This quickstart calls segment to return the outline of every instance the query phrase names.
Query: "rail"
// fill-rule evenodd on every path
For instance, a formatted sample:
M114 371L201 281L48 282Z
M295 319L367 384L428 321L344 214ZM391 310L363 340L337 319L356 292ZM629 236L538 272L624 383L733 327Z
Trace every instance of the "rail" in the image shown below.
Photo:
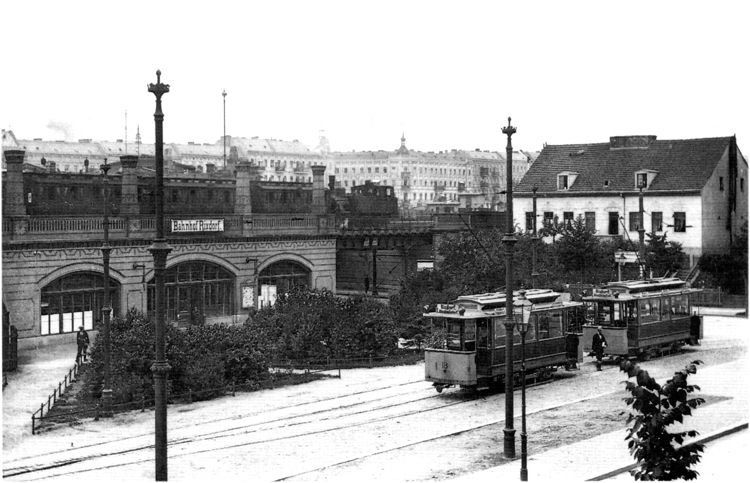
M48 397L46 403L42 402L39 409L32 414L32 435L36 434L39 425L45 416L45 407L46 405L48 415L58 398L62 397L69 386L75 381L80 369L80 364L77 360L74 365L62 381L58 383L58 385Z

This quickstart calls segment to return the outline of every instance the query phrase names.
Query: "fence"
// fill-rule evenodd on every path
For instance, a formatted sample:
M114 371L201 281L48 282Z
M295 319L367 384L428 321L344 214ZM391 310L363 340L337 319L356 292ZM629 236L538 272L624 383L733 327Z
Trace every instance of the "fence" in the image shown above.
M693 296L693 306L718 307L747 308L747 299L745 295L737 295L725 293L719 288L703 288L701 292L695 293Z
M306 382L319 373L337 371L332 377L341 378L341 368L373 367L414 363L423 358L423 351L414 351L410 353L400 354L393 356L380 356L342 359L294 360L289 359L276 361L270 364L271 370L267 379L248 383L219 386L199 391L189 391L177 394L167 394L168 403L183 402L189 403L194 401L229 395L235 396L237 392L248 392L265 389L272 389L286 385ZM45 422L51 424L69 422L88 417L98 420L101 412L101 405L78 410L60 411L56 414L48 414L57 399L64 393L64 388L74 379L67 377L40 408L32 416L32 434L36 434ZM133 400L112 405L112 412L137 410L143 411L154 406L155 400L142 394ZM77 376L78 364L73 369ZM46 404L47 409L46 416L44 410Z
M41 403L40 408L32 414L32 434L35 434L38 427L37 421L41 422L44 417L46 405L48 415L58 398L63 396L64 393L67 389L75 380L78 375L80 367L80 364L77 360L74 365L62 381L58 383L58 387L48 396L46 403Z

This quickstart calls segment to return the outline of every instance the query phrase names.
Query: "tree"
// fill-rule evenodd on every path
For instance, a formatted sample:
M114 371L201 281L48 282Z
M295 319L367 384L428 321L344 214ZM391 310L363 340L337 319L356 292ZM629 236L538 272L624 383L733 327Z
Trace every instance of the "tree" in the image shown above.
M575 220L565 226L560 239L557 245L557 249L560 262L567 271L577 271L580 275L579 279L582 284L586 280L585 275L587 270L597 265L601 256L600 244L594 233L594 229L586 226L583 216L579 215Z
M657 276L665 275L679 271L683 267L685 260L685 256L682 250L682 246L679 242L667 241L667 234L661 235L652 232L645 235L648 237L646 249L645 264L646 273L652 273Z
M703 363L697 359L678 372L663 385L659 385L647 372L629 360L623 360L620 365L621 371L627 373L629 378L635 378L635 382L628 380L623 382L632 396L623 399L631 410L626 422L629 426L626 438L630 452L639 464L639 468L631 471L631 475L637 480L656 480L663 481L681 479L696 479L699 473L690 468L700 461L704 445L695 443L688 445L683 444L686 438L698 436L698 432L693 430L673 432L667 430L675 422L683 423L684 417L691 415L693 410L705 402L701 397L688 398L689 394L701 389L696 385L688 385L687 380L688 376L697 372L696 366Z

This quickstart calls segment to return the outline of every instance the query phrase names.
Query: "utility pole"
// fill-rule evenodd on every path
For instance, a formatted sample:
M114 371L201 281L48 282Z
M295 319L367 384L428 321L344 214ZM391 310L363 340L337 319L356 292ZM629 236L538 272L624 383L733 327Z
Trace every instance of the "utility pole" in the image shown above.
M511 138L517 129L511 125L511 118L508 117L508 126L502 128L502 132L507 135L506 160L506 233L502 240L505 250L506 290L506 319L504 324L506 333L505 338L505 417L504 440L504 454L506 458L515 458L515 431L513 425L513 331L515 323L513 309L513 252L515 243L517 242L514 231L512 187L512 143Z
M167 403L166 399L167 377L170 367L166 360L165 327L165 290L164 279L167 257L171 249L167 243L164 234L164 215L163 146L163 122L164 116L161 106L161 99L162 95L169 92L169 85L160 82L161 70L156 70L157 84L148 84L148 91L156 96L155 125L155 193L156 237L153 244L149 249L153 256L154 262L155 296L155 345L156 359L151 367L154 379L155 403L155 481L167 481L168 468L167 463Z
M534 186L532 189L532 226L533 230L532 235L532 271L531 275L532 281L532 288L537 288L537 281L539 274L536 267L537 259L537 244L539 240L537 233L537 193L538 187Z
M644 216L643 193L643 183L639 187L639 225L638 229L639 239L639 256L640 278L645 280L645 237Z

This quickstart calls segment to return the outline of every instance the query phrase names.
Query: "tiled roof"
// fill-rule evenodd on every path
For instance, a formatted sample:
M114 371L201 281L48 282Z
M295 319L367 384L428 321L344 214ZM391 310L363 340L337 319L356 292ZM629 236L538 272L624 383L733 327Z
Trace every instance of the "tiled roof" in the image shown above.
M641 170L653 170L658 172L647 191L672 190L701 190L731 142L731 137L677 140L654 140L646 147L629 147L611 148L611 143L556 145L546 145L516 188L517 192L531 192L536 185L539 192L557 192L557 175L565 170L579 174L567 191L571 192L606 191L616 192L625 191L635 191L635 172Z

